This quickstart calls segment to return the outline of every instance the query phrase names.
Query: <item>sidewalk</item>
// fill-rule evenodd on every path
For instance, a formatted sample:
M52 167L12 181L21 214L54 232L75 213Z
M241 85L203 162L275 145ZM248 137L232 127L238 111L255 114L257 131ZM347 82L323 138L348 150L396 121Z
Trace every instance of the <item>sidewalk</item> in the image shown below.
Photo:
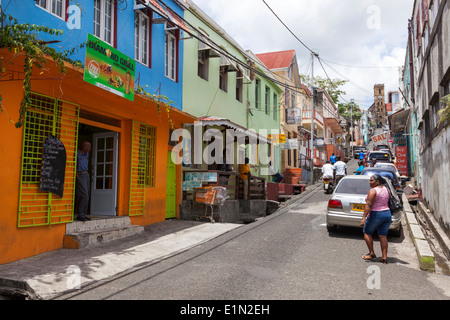
M61 249L29 258L20 260L0 266L0 301L4 295L5 298L13 297L33 299L51 299L68 292L72 292L78 283L82 288L96 282L101 281L128 271L139 269L180 253L241 226L242 224L200 222L185 220L167 220L167 221L147 226L144 233L108 243L83 249Z

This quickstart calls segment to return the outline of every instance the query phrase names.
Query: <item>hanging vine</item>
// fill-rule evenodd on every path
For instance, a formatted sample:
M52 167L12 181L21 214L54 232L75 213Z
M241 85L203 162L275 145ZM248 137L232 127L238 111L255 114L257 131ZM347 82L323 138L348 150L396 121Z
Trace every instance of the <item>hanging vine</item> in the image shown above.
M158 112L161 116L161 107L162 105L165 109L167 113L169 124L171 129L175 129L174 128L173 122L170 116L170 108L174 103L174 101L170 100L166 96L159 94L152 94L147 92L143 87L138 85L137 88L136 92L152 99L156 102L157 106ZM144 86L148 88L148 85ZM159 89L158 92L160 91Z
M8 61L4 61L3 57L0 58L0 73L5 73L7 64L13 64L14 59L21 55L25 55L24 64L24 76L23 85L24 93L23 98L20 104L19 119L15 124L16 128L20 128L23 124L26 112L30 103L31 85L31 79L33 68L43 69L49 56L53 59L60 69L61 73L66 73L64 62L68 62L76 66L81 66L81 62L75 61L69 58L75 51L85 46L85 42L79 45L70 50L59 52L49 46L48 43L37 38L37 34L41 33L57 36L62 35L63 31L43 26L25 23L20 25L17 20L11 16L3 13L0 5L0 48L6 48L15 54ZM6 109L2 105L2 97L0 93L0 114Z

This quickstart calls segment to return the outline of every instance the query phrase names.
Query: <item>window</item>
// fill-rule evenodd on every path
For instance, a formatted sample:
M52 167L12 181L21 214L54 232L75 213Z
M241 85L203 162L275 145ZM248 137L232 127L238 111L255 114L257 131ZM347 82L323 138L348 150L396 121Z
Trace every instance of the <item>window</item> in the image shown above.
M225 92L227 92L228 78L227 66L220 66L219 79L219 88Z
M156 128L133 120L132 128L131 157L131 171L130 176L131 182L130 186L129 207L129 216L133 216L144 215L145 211L145 201L146 187L155 187L155 174L156 152Z
M149 34L150 34L149 30L150 28L149 17L140 11L135 11L135 60L145 65L149 66Z
M206 50L199 50L198 53L198 76L202 78L203 79L208 81L209 77L209 58L208 51Z
M166 25L165 38L165 75L173 81L177 81L177 39L176 32L178 32L176 27L169 27L169 25Z
M273 119L276 120L277 120L278 108L278 97L274 92L273 99Z
M260 91L261 81L258 79L256 79L255 84L255 108L257 108L258 110L260 103Z
M35 4L50 13L64 20L66 20L66 0L38 0Z
M114 17L115 11L114 4L113 0L94 0L94 35L106 42L113 45L114 39L114 32L115 24Z
M74 134L77 130L79 110L78 106L49 97L36 94L31 94L28 105L28 109L25 117L20 180L18 220L18 227L28 227L71 222L73 219L75 183L75 158L77 142ZM41 175L41 167L44 150L44 142L50 136L57 136L65 146L66 156L66 162L63 197L53 196L52 193L40 191Z
M243 91L243 73L240 71L237 72L236 81L236 100L240 101L240 102L244 101L242 99L243 94L242 89Z
M270 88L266 86L265 89L265 112L268 116L270 113Z

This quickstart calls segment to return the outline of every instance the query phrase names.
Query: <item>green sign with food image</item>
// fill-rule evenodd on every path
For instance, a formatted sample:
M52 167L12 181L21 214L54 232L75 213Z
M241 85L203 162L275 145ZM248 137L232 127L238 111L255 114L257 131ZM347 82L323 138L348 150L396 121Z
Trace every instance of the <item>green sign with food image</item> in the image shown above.
M134 100L135 60L128 57L113 47L90 34L88 34L86 45L86 52L84 76L85 81L132 101Z

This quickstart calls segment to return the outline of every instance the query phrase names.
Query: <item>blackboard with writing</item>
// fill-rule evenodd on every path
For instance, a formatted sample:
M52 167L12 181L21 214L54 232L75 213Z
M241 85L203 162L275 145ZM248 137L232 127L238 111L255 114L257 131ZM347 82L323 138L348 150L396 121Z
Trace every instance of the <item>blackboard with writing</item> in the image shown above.
M50 192L57 195L62 198L64 191L64 186L66 163L66 152L64 144L55 136L52 135L47 137L44 143L44 147L42 159L41 173L41 177L39 191Z

